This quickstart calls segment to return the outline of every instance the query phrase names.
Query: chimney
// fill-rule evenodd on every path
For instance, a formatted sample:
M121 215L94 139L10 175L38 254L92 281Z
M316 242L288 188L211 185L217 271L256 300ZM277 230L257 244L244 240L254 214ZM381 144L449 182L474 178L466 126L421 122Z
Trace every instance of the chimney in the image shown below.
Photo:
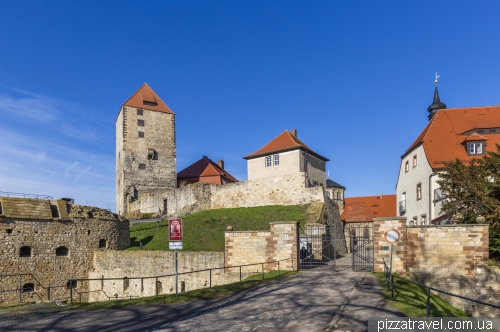
M223 170L224 170L224 161L222 160L218 160L217 164L218 164L219 167Z
M296 129L292 129L292 135L296 137L297 137L297 130Z
M380 193L379 199L382 200L383 198L383 193Z

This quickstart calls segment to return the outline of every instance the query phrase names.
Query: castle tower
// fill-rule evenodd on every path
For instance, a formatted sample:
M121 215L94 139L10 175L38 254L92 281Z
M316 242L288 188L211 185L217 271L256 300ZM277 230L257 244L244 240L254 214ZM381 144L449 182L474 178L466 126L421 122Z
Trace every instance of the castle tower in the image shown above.
M125 215L132 210L133 202L139 201L142 194L158 194L163 192L167 189L176 189L176 153L175 130L175 115L150 87L145 83L133 96L122 105L116 121L116 212L120 215Z

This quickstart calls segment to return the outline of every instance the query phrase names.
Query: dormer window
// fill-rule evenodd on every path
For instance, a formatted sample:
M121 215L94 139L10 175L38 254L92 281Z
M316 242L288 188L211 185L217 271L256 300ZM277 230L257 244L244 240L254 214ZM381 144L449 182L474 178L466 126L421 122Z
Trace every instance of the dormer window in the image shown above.
M486 142L477 142L472 141L474 142L467 142L467 149L468 155L484 155L484 143Z
M157 103L155 102L147 101L143 100L143 105L152 106L157 106Z

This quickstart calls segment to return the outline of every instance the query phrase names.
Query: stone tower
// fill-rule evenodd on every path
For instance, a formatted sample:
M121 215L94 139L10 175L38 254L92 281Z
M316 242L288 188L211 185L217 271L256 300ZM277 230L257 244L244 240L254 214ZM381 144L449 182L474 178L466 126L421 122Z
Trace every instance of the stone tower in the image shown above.
M166 190L176 188L176 152L175 129L175 115L150 87L145 83L134 95L122 105L116 121L116 212L120 215L126 215L133 210L134 202L138 202L144 194L160 194ZM159 211L162 207L149 207L148 210Z

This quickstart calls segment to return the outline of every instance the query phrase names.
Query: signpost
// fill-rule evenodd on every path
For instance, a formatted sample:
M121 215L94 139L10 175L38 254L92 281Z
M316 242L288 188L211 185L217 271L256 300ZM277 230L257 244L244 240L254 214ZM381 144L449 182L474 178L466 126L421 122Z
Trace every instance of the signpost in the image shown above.
M169 237L169 250L175 250L175 282L176 298L178 295L178 250L183 250L183 244L182 242L183 238L183 234L182 219L178 218L179 219L170 219L168 223Z
M399 241L401 237L401 236L400 232L396 229L393 229L395 228L387 230L384 234L385 241L391 244L390 263L390 276L391 294L391 298L394 299L394 295L393 294L394 288L392 276L392 271L393 251L393 245Z

